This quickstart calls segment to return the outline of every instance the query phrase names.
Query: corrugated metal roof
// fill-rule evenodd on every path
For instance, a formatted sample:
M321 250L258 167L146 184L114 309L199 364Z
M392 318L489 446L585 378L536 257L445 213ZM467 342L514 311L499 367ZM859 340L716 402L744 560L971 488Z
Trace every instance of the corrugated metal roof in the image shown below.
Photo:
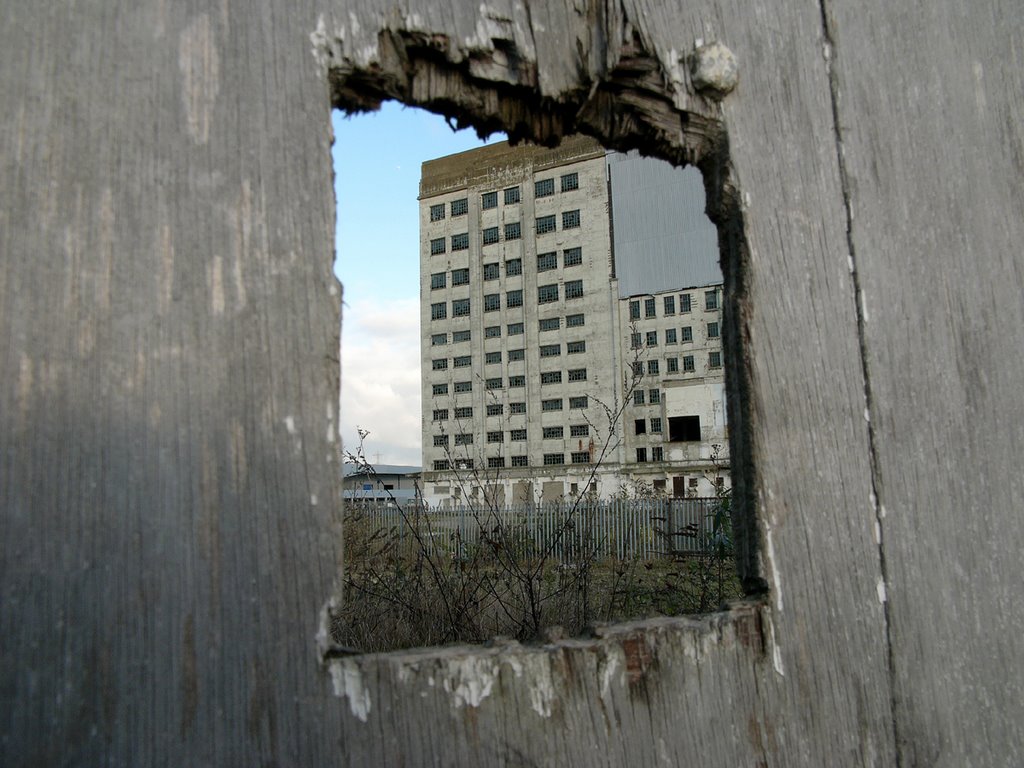
M615 258L620 297L717 284L723 280L718 257L717 230L704 213L706 199L701 173L694 167L678 168L662 160L641 157L637 154L609 153L607 160L611 183Z
M378 476L391 475L410 475L419 473L421 470L421 466L409 465L372 464L372 466ZM361 466L349 463L342 464L343 473L343 477L348 477L360 474L366 474Z

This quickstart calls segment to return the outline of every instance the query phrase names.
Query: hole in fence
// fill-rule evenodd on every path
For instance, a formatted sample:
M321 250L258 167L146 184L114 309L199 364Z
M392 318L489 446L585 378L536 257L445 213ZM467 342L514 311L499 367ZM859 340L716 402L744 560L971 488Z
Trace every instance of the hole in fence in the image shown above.
M592 624L651 616L710 612L742 594L733 555L729 442L722 338L725 300L717 229L706 216L702 172L631 153L609 152L590 137L571 136L554 148L480 141L453 133L442 118L388 104L379 113L348 119L335 112L339 271L346 303L342 348L346 598L332 625L336 643L365 652L511 637L526 642L582 633Z

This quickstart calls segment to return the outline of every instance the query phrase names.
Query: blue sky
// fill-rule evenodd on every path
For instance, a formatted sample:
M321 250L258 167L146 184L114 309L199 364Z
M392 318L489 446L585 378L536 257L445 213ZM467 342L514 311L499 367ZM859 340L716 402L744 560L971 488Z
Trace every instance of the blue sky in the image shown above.
M333 150L337 215L335 272L344 286L342 341L342 438L347 449L356 448L356 427L371 431L365 443L367 457L375 463L420 464L419 284L418 259L418 185L422 161L466 150L506 138L497 133L484 142L471 130L453 131L441 116L387 102L379 112L348 117L336 110L332 116L335 140Z

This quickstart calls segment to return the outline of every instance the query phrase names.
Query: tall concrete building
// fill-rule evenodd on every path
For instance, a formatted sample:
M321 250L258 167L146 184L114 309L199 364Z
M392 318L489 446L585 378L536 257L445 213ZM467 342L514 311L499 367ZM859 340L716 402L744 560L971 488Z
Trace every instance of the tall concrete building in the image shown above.
M675 495L710 492L709 470L727 462L719 314L721 279L714 228L703 215L703 188L696 170L681 171L661 162L608 152L587 137L572 137L554 149L500 143L423 163L420 192L423 485L428 502L446 504L487 497L499 503L551 501L586 493L607 498L638 480Z

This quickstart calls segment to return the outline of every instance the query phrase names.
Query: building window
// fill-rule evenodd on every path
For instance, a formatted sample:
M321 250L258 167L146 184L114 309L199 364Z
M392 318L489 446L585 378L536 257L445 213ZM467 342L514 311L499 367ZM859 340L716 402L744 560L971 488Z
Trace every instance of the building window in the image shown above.
M668 357L667 360L667 372L671 374L672 373L678 373L679 369L678 362L678 358L674 357Z
M507 205L518 203L520 202L520 188L516 186L504 190L504 203Z
M453 358L453 367L458 368L471 366L471 355L465 355L463 356L457 356Z
M669 440L673 442L697 442L701 440L701 432L700 417L696 415L690 416L669 417L668 421L669 431Z
M682 342L693 342L692 326L686 326L681 328L682 336Z
M707 337L710 339L714 338L718 338L720 334L719 329L719 322L709 322L707 325Z
M638 320L640 317L640 304L639 300L630 301L629 308L629 314L630 320Z
M497 226L493 227L485 228L482 231L482 241L483 245L493 244L499 242L499 230Z
M563 438L563 426L555 426L551 427L543 427L543 439L559 439Z
M433 447L447 447L449 443L449 435L445 434L440 435L433 435Z
M572 314L566 316L566 328L584 326L585 322L584 314Z
M650 375L658 375L660 371L659 370L659 361L655 359L656 360L648 360L647 365L647 373Z
M481 194L481 206L483 210L486 210L496 208L498 204L497 197L497 192L494 191Z
M687 313L691 312L691 295L687 293L688 294L680 294L679 298L680 302L680 313Z
M557 252L548 252L537 255L537 271L540 272L551 270L557 268Z
M523 304L523 291L518 289L516 290L508 291L506 294L506 305L508 308L521 307Z
M571 452L571 460L573 464L586 464L590 463L590 456L589 451Z
M577 208L576 210L566 211L562 213L562 229L578 228L580 225L580 212Z
M522 275L522 262L521 258L516 258L514 259L505 260L506 276Z
M569 397L569 405L570 409L584 409L588 408L588 396L584 395L584 396Z
M499 443L503 442L503 432L499 430L497 431L488 431L486 437L487 443Z
M433 409L432 420L435 421L444 421L449 419L449 413L448 409Z
M431 290L447 288L447 277L445 271L440 273L433 273L431 276Z
M470 299L466 299L454 300L452 303L452 313L453 317L459 317L468 316L470 313Z
M431 334L431 345L433 346L446 345L448 337L446 332L439 334Z
M662 432L662 419L659 417L652 417L650 420L650 430L652 433L659 434Z
M673 295L663 297L663 312L665 316L670 316L675 314L675 296Z
M542 400L542 411L561 411L563 408L563 401L561 398Z
M454 445L458 446L463 445L469 445L473 443L473 433L459 433L455 435Z
M435 255L444 254L446 251L446 243L445 238L441 238L431 239L430 244L430 249L431 255Z
M555 215L548 215L546 216L538 217L536 220L536 234L543 234L555 231L556 227Z
M687 355L683 357L683 372L692 372L695 370L694 361L694 357L691 355Z
M538 286L538 303L550 303L559 299L559 289L557 284Z
M721 367L721 351L711 351L709 354L709 368L716 368Z
M501 335L501 328L500 324L495 326L489 326L485 327L485 338L499 338Z
M450 469L450 461L443 459L434 460L433 465L433 469L436 471L446 471Z
M521 238L521 227L519 222L505 224L505 240L517 240Z
M483 265L483 278L485 281L499 279L500 277L500 267L499 263L495 262L493 263L488 263Z
M583 280L576 280L574 281L567 281L565 284L565 295L566 299L570 299L582 297L584 295L583 288Z
M466 198L451 201L450 208L451 216L454 217L467 214L468 210L468 199Z
M653 446L652 449L652 454L651 458L652 462L660 462L664 460L663 446ZM662 484L662 488L664 488L664 480L660 481L663 485ZM656 484L659 481L655 481Z
M499 456L497 457L488 457L487 462L488 468L504 468L505 464L504 457Z
M503 379L499 377L500 378L490 378L486 379L485 385L488 390L503 389Z
M580 246L563 250L563 266L566 267L580 265L582 264L582 252Z
M523 323L519 322L520 323L514 323L508 324L507 329L507 333L509 336L518 335L522 335L524 332L524 328Z
M443 220L445 217L445 203L430 205L430 221L434 221Z
M526 414L526 402L515 402L510 404L510 414Z
M467 393L472 391L472 381L467 381L455 382L454 387L454 393Z
M665 330L665 341L666 345L675 344L677 343L677 330L674 328L669 328Z
M649 318L656 317L656 300L652 297L644 299L644 309L645 317Z
M442 384L432 384L432 394L436 396L448 395L449 388L447 382Z
M540 180L535 182L535 197L539 198L554 195L554 180L553 179L548 179Z
M516 442L521 441L525 441L527 438L527 431L524 427L523 429L514 429L510 430L510 440Z
M468 268L461 268L459 269L452 270L452 285L456 286L469 284L470 280Z
M634 405L644 405L645 399L645 395L644 390L636 389L633 393L633 399Z
M638 332L632 332L631 335L631 349L637 349L641 348L642 344L642 334Z
M658 344L657 335L657 331L648 331L646 334L646 345L649 347L656 347Z
M431 304L431 320L445 319L447 316L447 312L446 303L442 302L440 303L435 303Z
M561 176L561 191L566 192L576 190L579 188L578 173L574 173L566 174Z
M455 419L471 419L473 416L473 406L463 406L461 407L456 407L454 413Z
M562 381L562 371L547 371L541 373L541 384L560 384Z
M631 364L632 374L634 378L643 376L643 361L633 361Z
M487 352L485 355L485 364L500 364L502 359L502 355L501 351L497 351L493 352Z
M648 399L650 404L660 404L660 390L656 389L650 389L648 393Z
M564 464L564 454L560 453L545 453L543 456L543 463L545 466L562 465Z
M581 425L570 425L570 437L584 437L589 436L589 425L585 424Z
M528 457L524 455L520 455L518 456L511 456L511 467L528 467Z
M554 344L552 345L542 345L540 348L540 357L546 357L561 356L561 344Z
M487 312L496 311L500 310L501 306L500 294L486 294L484 297L484 311Z
M636 419L634 423L634 430L636 435L646 434L646 420L641 418L642 419Z
M521 361L525 359L525 353L524 349L512 349L508 351L508 361L511 362L517 361Z
M587 381L587 368L581 368L579 369L569 369L567 372L567 378L568 382Z
M573 341L571 342L567 342L566 347L566 354L578 354L586 352L586 341Z
M452 335L452 339L453 343L463 342L471 340L471 330L462 330L460 331L453 331Z
M486 406L486 414L489 416L498 416L503 415L503 404L499 403L491 403Z
M525 387L525 375L513 375L509 377L509 381L508 386L511 388L521 387Z
M647 452L646 448L636 448L636 459L637 463L643 463L647 462Z
M713 290L705 292L705 310L717 310L719 305L718 298L718 294L717 290Z
M469 246L469 238L468 233L463 233L459 234L451 235L451 251L467 250Z
M553 318L545 318L539 320L539 328L540 332L558 330L560 327L561 319L557 317Z
M447 370L448 366L448 358L442 359L434 359L432 362L432 368L434 371L443 370Z

